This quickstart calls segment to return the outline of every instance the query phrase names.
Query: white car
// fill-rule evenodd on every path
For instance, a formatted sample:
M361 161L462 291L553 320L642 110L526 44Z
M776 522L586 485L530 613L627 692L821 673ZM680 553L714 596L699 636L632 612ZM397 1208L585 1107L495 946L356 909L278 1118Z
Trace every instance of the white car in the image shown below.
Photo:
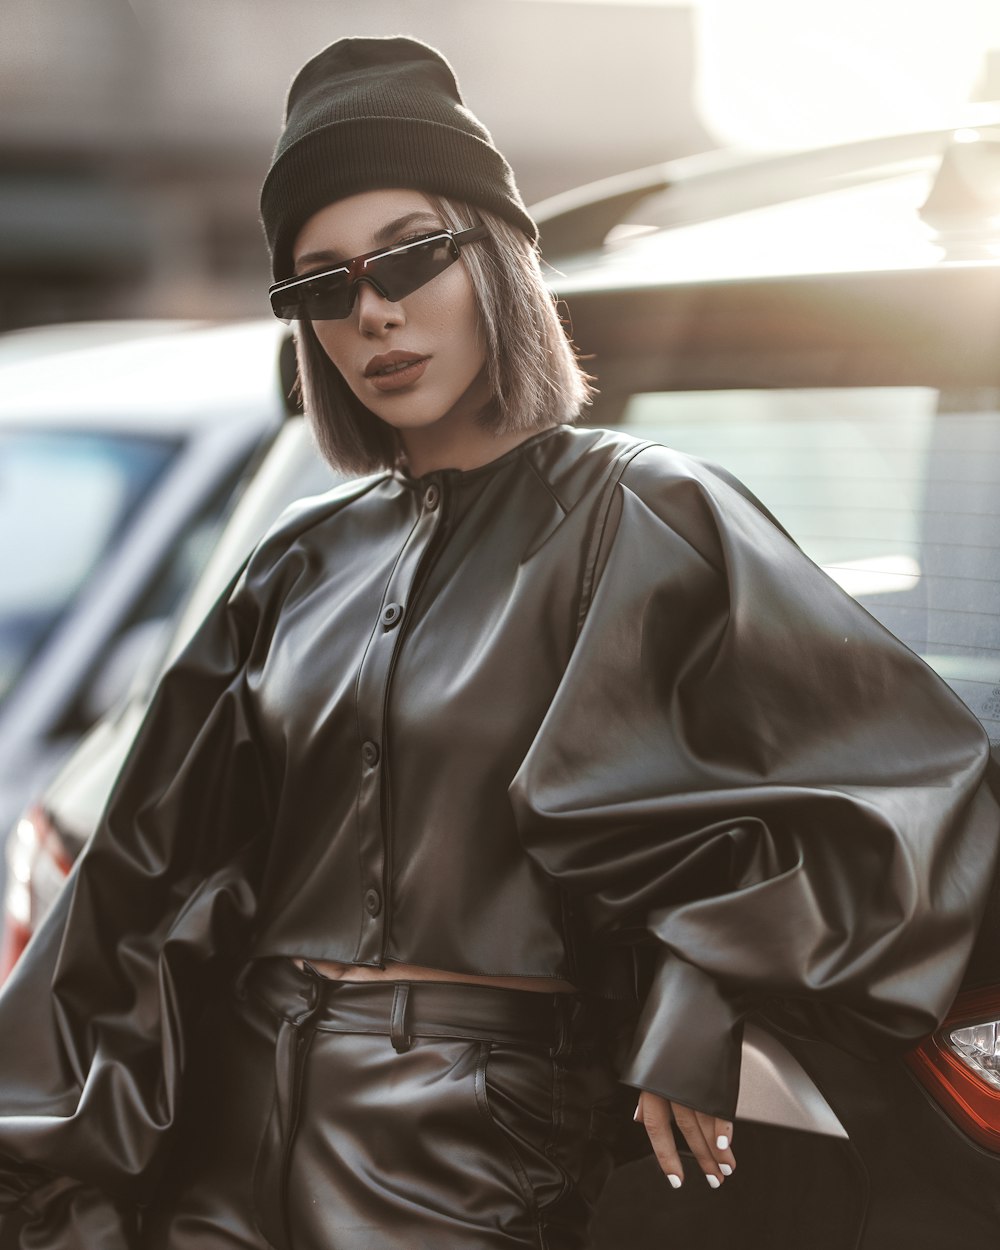
M28 800L39 794L80 736L122 696L135 669L166 643L164 627L207 558L235 490L258 452L273 439L287 411L277 363L285 328L270 320L218 327L164 322L45 328L0 336L0 829L8 830Z

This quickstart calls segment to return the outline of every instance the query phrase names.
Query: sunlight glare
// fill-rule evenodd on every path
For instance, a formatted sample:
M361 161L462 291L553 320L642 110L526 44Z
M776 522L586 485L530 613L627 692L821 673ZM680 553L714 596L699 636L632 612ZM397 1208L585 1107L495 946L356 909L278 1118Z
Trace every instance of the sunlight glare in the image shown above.
M993 0L926 0L918 7L910 0L839 0L822 6L791 0L698 0L698 98L702 117L720 143L771 149L789 149L891 131L944 124L969 100L981 72L986 49L1000 47L1000 6Z

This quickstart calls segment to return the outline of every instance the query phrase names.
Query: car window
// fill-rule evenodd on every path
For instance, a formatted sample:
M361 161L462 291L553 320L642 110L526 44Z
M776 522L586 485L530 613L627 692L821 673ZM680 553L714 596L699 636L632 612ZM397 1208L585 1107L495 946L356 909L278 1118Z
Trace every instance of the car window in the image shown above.
M201 573L212 552L246 475L246 466L240 463L216 487L193 516L189 518L158 567L153 569L141 595L121 627L125 630L149 620L166 620L172 616Z
M45 432L15 430L0 432L0 702L8 694L26 663L53 630L122 531L123 526L176 449L171 442L106 434L56 430Z
M990 387L948 392L922 386L643 393L630 397L618 423L630 432L718 462L746 482L813 559L904 642L925 658L980 717L994 741L1000 740L1000 414L1000 393Z
M224 527L205 568L175 621L167 656L168 660L176 656L253 548L286 507L301 498L326 492L343 480L319 455L304 418L295 415L287 419L265 458L247 483ZM156 669L150 669L143 675L150 683L156 678Z

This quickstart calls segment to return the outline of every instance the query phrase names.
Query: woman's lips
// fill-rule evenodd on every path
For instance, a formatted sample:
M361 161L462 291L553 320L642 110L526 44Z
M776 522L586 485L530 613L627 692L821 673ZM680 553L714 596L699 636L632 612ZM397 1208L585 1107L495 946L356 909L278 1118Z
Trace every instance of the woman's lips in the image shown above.
M416 382L423 374L431 357L421 357L411 354L404 355L393 353L388 357L377 358L370 363L365 372L367 378L377 390L389 392L405 388Z

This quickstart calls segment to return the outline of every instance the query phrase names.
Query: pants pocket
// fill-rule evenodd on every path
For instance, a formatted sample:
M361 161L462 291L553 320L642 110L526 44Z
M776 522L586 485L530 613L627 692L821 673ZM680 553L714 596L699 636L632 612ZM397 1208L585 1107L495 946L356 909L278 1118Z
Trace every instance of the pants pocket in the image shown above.
M477 1097L520 1186L527 1209L536 1225L537 1244L544 1250L580 1250L588 1244L586 1234L596 1203L612 1169L612 1139L620 1124L621 1108L630 1095L618 1083L609 1061L600 1051L552 1057L543 1052L495 1044L482 1047L477 1075Z
M532 1221L539 1223L546 1208L558 1201L570 1183L570 1178L553 1155L552 1146L558 1126L555 1121L559 1113L556 1067L552 1058L543 1051L497 1043L482 1043L476 1073L477 1103L491 1130L498 1152L508 1160Z

